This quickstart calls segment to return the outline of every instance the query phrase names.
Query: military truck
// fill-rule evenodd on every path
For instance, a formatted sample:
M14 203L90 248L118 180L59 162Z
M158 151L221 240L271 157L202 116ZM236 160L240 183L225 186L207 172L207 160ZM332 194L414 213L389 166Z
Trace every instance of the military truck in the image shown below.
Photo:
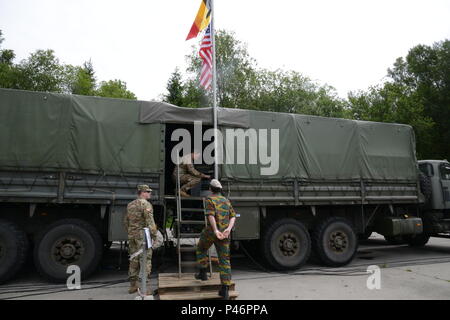
M270 267L277 270L301 268L313 251L326 266L342 266L350 262L356 253L359 238L367 237L371 232L378 232L388 238L400 237L412 245L424 245L430 236L448 234L450 199L449 192L450 164L446 161L416 161L414 132L410 126L291 114L218 108L218 121L223 147L220 151L219 177L239 216L232 237L233 241L255 249ZM172 152L180 144L182 133L189 133L192 145L210 153L212 137L210 133L213 123L211 108L193 109L179 107L164 103L0 89L0 282L5 282L19 272L27 256L31 255L39 273L51 281L65 281L67 266L75 264L81 268L84 279L98 268L104 247L112 241L127 241L127 236L122 223L127 203L135 198L137 184L148 184L154 191L151 200L155 209L155 219L166 239L166 246L172 243L167 239L166 224L174 215L174 183L171 178L174 167ZM214 164L205 161L196 167L210 173ZM195 137L201 136L200 145ZM195 191L199 197L203 190Z

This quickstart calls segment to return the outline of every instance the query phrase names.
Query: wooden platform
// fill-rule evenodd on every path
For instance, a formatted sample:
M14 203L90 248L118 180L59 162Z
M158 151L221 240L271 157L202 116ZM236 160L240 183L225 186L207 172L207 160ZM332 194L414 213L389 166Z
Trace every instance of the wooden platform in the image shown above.
M218 291L221 287L219 273L213 273L211 278L206 281L196 280L194 277L194 273L183 273L179 279L178 273L159 273L159 281L158 292L160 300L194 300L217 299L223 299L218 295ZM238 297L238 293L235 289L235 285L232 281L229 291L229 296L232 301Z

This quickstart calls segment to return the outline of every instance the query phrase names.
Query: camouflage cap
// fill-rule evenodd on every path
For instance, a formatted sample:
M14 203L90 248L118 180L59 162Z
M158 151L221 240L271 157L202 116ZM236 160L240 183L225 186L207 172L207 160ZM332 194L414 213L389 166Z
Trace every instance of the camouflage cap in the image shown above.
M138 191L147 191L151 192L153 190L147 185L138 185L137 187Z

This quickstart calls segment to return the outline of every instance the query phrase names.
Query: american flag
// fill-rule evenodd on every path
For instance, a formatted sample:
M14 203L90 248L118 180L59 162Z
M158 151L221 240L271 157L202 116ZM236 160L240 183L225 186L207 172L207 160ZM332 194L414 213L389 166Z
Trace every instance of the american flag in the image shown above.
M212 52L212 42L210 30L210 24L207 28L200 47L199 54L203 62L200 77L200 84L204 89L209 90L211 86L212 82L212 70L213 66L212 65L213 61Z

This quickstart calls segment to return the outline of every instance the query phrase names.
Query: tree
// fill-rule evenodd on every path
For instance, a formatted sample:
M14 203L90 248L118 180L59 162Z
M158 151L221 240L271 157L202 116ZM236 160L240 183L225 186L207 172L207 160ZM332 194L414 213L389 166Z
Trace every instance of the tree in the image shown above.
M419 45L411 49L405 59L399 58L393 68L388 70L388 74L394 82L404 85L408 91L413 92L417 95L417 98L423 106L425 114L432 119L435 125L431 135L433 141L432 146L425 155L428 157L450 159L450 40L443 41L434 43L432 46L423 45Z
M16 84L19 89L35 91L60 92L64 92L64 83L65 75L64 68L60 63L58 58L54 54L54 50L37 50L36 52L32 53L28 59L22 60L20 64L17 67L19 71L19 76Z
M169 103L180 106L184 106L184 100L185 90L184 86L182 82L182 76L177 67L169 79L166 87L168 92L167 94L163 96L163 101Z
M250 89L255 82L256 78L255 68L256 64L255 60L250 57L245 44L236 39L234 33L230 33L223 30L217 30L215 35L216 45L217 93L218 106L232 108L242 107L244 101L250 100ZM211 92L207 92L199 88L198 82L202 65L202 62L198 54L198 48L194 46L192 52L187 58L188 62L186 83L190 88L191 93L200 98L195 104L202 107L211 106L212 96ZM191 97L185 97L193 103Z
M71 77L72 79L70 82L70 92L74 94L83 95L95 95L96 85L96 80L93 65L91 60L84 62L83 67L77 67L73 70L68 70L68 77Z
M137 99L135 95L131 91L127 90L127 88L126 83L120 80L114 79L116 80L102 81L98 89L97 90L95 95L103 97L130 99L136 100Z
M50 92L85 95L96 95L106 97L133 99L137 98L131 91L127 90L126 83L120 80L103 81L98 88L93 65L91 60L87 61L81 66L76 66L60 63L53 50L38 50L30 55L27 59L22 60L18 65L14 63L15 55L13 50L2 49L1 46L4 40L2 31L0 29L0 87L5 88Z
M255 88L254 95L254 108L258 110L292 113L297 113L333 117L347 117L345 108L345 104L343 100L338 98L333 88L327 85L319 85L313 82L308 78L297 72L291 71L276 70L276 71L262 70L258 72L258 79L259 85Z
M2 31L0 29L0 87L11 88L15 85L16 80L18 71L15 67L13 63L14 57L15 59L15 54L13 50L6 49L2 49L2 44L4 40Z
M346 116L345 103L337 97L334 88L326 85L320 86L298 72L278 70L272 71L258 68L256 61L250 56L244 43L236 39L235 34L219 29L215 36L216 42L217 92L218 106L226 108L239 108L272 111L314 114L328 116ZM202 64L198 54L198 49L194 46L192 53L187 57L188 65L185 75L173 74L169 80L167 87L169 93L165 95L165 101L184 106L197 107L211 106L211 92L206 92L199 87L198 81ZM174 92L178 94L174 99Z

